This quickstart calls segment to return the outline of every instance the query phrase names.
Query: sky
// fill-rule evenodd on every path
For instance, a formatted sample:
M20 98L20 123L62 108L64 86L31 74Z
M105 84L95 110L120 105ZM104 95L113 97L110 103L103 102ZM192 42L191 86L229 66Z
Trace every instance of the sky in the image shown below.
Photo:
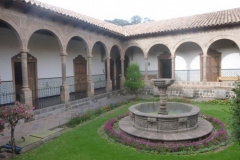
M116 18L130 20L132 16L138 15L142 17L147 17L156 21L161 20L174 18L181 17L198 14L228 9L236 8L240 7L240 0L38 0L52 5L71 10L88 16L102 20L112 20Z

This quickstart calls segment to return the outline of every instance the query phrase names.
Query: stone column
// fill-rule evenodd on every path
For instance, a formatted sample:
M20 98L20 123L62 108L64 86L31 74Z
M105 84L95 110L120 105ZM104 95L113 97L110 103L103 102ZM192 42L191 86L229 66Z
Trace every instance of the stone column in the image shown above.
M61 100L62 103L66 103L69 102L70 97L69 94L70 90L68 85L66 81L66 53L62 53L61 56L62 73L62 84L60 88Z
M21 59L22 75L22 88L20 92L20 99L21 103L28 104L26 105L31 105L31 106L33 105L32 98L32 92L29 88L28 81L28 70L27 57L27 53L30 51L27 49L21 51Z
M124 60L126 59L122 58L121 59L121 80L120 78L121 82L120 86L121 84L120 88L123 89L124 89L125 76L124 75Z
M172 61L172 79L175 79L175 56L173 56L171 57Z
M202 68L203 66L202 71L203 69L202 76L202 82L207 82L206 73L207 60L207 56L205 55L202 56L203 60L203 63Z
M87 61L88 65L87 63L88 67L88 86L87 93L88 97L90 97L94 96L94 84L92 80L92 55L87 55Z
M145 60L145 78L144 79L147 84L148 80L148 58L144 58Z
M107 65L107 77L106 86L106 90L107 92L111 92L112 90L112 82L110 78L110 61L111 57L106 57Z

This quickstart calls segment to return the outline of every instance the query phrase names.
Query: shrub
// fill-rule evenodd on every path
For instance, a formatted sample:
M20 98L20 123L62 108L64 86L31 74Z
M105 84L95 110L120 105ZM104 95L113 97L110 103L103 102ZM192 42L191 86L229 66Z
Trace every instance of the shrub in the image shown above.
M124 83L125 88L126 87L135 93L137 98L138 98L138 94L137 91L145 86L145 84L143 80L142 81L142 76L140 71L139 66L138 64L132 63L132 65L131 63L127 69L126 78L126 79Z
M236 84L235 88L233 89L233 93L234 92L236 96L234 97L233 98L233 104L230 108L231 118L230 116L230 121L232 134L236 142L240 143L240 78L239 76L239 80L235 82Z

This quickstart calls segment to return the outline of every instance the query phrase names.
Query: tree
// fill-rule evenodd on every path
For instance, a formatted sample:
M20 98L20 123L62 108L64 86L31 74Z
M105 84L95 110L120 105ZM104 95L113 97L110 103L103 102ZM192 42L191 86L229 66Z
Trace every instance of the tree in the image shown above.
M31 118L33 115L33 111L34 107L16 102L15 105L11 106L3 107L0 108L0 121L3 126L4 124L4 122L9 124L11 131L11 138L9 142L9 143L12 147L12 154L14 153L16 146L14 136L14 131L17 124L20 119L26 119L24 120Z
M139 66L138 64L132 63L132 65L131 63L127 69L126 78L124 85L126 87L135 93L137 98L138 98L138 96L137 91L145 86L145 84L143 80L142 81L142 76L140 71Z
M143 23L146 23L154 21L154 20L147 17L146 17L144 18L143 19Z
M232 134L235 139L239 144L240 142L240 78L239 76L238 81L236 81L236 87L233 89L232 90L235 94L237 96L233 97L233 105L230 109L230 115L231 113L230 121Z
M130 25L129 21L121 19L117 19L117 18L113 20L104 20L107 22L112 23L117 25L122 26Z
M115 24L116 25L120 26L124 26L136 24L142 23L143 20L143 23L151 22L154 21L154 20L147 17L146 17L143 19L141 19L143 18L137 15L136 15L132 17L131 18L131 22L127 21L127 20L115 18L114 20L104 20L104 21Z
M132 17L131 20L131 24L138 24L142 23L142 17L141 17L137 15L136 15Z

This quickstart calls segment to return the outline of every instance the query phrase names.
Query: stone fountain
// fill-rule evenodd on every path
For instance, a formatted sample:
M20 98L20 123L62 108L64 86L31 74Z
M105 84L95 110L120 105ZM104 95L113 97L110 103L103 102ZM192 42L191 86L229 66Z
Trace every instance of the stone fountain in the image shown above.
M119 121L119 127L121 131L131 136L154 141L172 142L179 141L189 141L198 140L206 137L212 133L213 129L211 123L199 117L200 109L194 105L182 103L172 102L166 102L166 95L167 87L174 83L174 79L152 79L151 84L159 88L159 92L160 98L160 102L152 102L142 103L134 105L129 108L129 116L124 118Z
M159 110L158 114L167 115L168 113L166 109L166 95L167 87L173 84L175 80L173 79L152 79L151 82L151 84L157 87L158 87L160 98L160 103L159 101L160 106L160 110Z

